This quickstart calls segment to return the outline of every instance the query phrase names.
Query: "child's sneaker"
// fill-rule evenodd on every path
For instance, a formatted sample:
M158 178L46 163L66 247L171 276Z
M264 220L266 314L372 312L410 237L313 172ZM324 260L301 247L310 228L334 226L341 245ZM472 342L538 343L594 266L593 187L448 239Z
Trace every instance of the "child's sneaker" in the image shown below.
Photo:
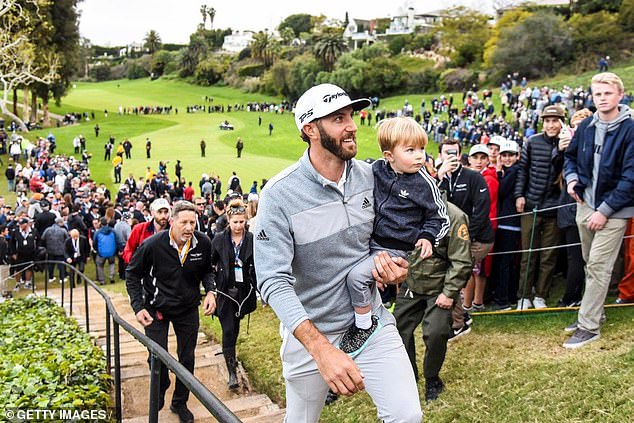
M344 334L339 344L339 349L352 357L354 357L359 354L373 335L381 326L378 316L372 315L372 323L369 329L361 329L353 324Z

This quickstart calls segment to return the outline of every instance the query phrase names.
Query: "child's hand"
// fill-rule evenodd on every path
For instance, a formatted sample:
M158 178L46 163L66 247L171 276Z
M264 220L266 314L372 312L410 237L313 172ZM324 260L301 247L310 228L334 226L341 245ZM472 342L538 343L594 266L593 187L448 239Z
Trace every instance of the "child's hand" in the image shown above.
M431 243L426 239L419 239L416 244L416 247L421 247L421 251L420 256L423 260L431 256L433 252L433 249Z

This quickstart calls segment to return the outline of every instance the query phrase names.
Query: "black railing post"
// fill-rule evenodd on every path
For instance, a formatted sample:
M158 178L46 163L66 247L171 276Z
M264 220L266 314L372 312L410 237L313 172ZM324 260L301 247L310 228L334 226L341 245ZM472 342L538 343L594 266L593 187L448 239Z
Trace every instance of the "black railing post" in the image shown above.
M87 278L84 278L82 274L84 289L85 310L86 326L86 332L89 333L90 331L90 322L89 324L90 318L89 312L88 295L88 285ZM79 275L77 275L78 277L77 281L78 279L79 281Z
M64 306L65 288L63 281L61 281L61 303L62 309ZM53 266L53 276L54 274L55 266L54 268Z
M105 309L106 315L106 347L107 369L107 373L110 374L112 369L111 362L111 318L109 310L107 306Z
M149 423L158 423L158 419L160 395L160 381L161 363L158 357L154 353L150 353L150 385L149 408Z
M48 297L48 265L46 264L43 266L45 267L44 274L44 284L45 282L44 291L44 296L47 297ZM35 285L35 273L33 270L33 278L32 276L33 281L33 285Z
M114 325L114 351L115 355L114 359L115 363L115 372L114 376L115 384L115 405L116 421L121 423L122 419L122 393L121 378L120 355L119 325L115 320Z
M69 313L71 317L73 314L73 292L74 290L72 284L70 284L70 277L69 280L69 291L70 299L69 297L70 305L70 311ZM62 280L62 286L64 286L65 282L66 281Z

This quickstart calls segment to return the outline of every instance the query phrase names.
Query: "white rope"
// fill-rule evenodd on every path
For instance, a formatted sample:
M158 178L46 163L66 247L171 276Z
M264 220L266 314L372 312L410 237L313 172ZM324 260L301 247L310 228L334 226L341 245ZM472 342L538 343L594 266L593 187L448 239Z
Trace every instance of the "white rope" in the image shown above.
M523 216L527 215L531 215L535 213L539 213L549 211L556 210L561 208L568 207L575 205L577 204L575 203L567 203L569 204L564 204L556 206L546 208L542 209L537 209L527 212L519 213L492 218L489 220L501 220L510 218Z
M554 246L538 248L512 251L496 252L489 253L488 255L491 256L510 254L516 254L530 252L536 252L555 249L562 248L566 248L575 246L579 246L582 244L581 243L574 243ZM634 238L634 235L629 235L622 238L625 239Z

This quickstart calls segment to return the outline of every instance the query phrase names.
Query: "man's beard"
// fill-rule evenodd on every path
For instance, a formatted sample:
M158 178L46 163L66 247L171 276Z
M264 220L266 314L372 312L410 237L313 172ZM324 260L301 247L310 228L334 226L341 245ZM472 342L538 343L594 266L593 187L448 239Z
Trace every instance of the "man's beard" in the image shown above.
M318 123L318 129L320 134L320 138L322 147L329 151L338 158L344 161L350 160L356 156L357 151L355 143L354 151L347 151L343 149L341 143L338 143L336 139L327 134L325 130ZM351 133L350 137L356 140L354 136Z

